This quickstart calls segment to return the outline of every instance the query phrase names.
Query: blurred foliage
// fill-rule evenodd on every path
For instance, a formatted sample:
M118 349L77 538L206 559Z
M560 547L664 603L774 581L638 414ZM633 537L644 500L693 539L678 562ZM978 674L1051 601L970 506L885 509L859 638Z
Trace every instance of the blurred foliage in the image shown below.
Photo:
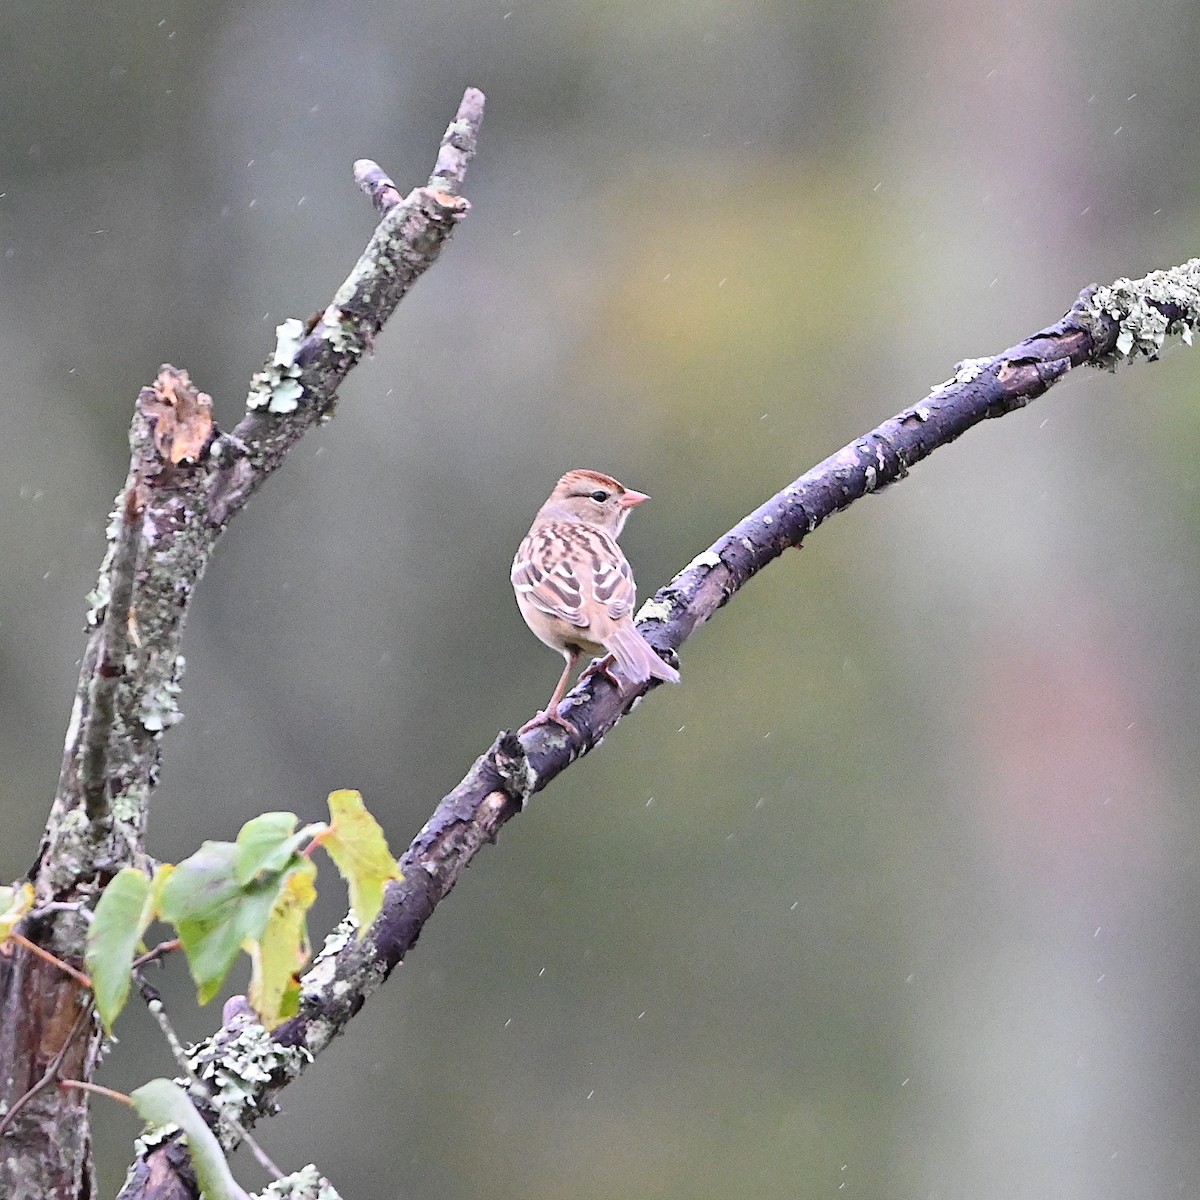
M326 792L358 787L399 850L481 750L545 701L559 664L522 626L506 582L511 552L561 470L593 465L655 495L624 534L644 596L778 487L948 376L956 359L994 352L1058 317L1086 282L1142 273L1197 253L1196 57L1200 8L1175 0L1146 13L1116 5L651 2L107 6L16 2L0 43L0 338L7 384L0 395L0 742L7 881L31 862L52 793L107 509L121 481L132 398L164 359L188 368L230 426L278 322L324 306L371 231L373 214L349 181L353 158L374 156L407 188L427 176L441 131L468 83L488 92L484 141L467 185L474 212L345 388L335 421L313 434L228 534L200 591L187 636L188 673L151 824L152 850L175 862L272 808L319 820ZM1071 378L1027 411L981 429L833 522L762 575L683 650L683 685L663 689L515 821L430 923L410 961L297 1087L263 1140L287 1170L313 1158L346 1196L368 1194L383 1176L398 1196L1048 1195L1091 1199L1186 1192L1196 1175L1197 758L1197 359L1179 351L1158 368ZM170 1068L152 1025L130 1007L105 1081L129 1088ZM128 1160L132 1124L99 1108L97 1154L110 1193ZM179 1028L202 1035L184 972L168 963L162 981ZM311 914L314 937L341 915L324 895Z

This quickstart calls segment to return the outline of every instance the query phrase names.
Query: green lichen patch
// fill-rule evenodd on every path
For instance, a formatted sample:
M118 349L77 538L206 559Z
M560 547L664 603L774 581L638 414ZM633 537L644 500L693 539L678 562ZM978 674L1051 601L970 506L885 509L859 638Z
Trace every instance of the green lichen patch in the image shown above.
M1083 313L1098 323L1103 316L1118 322L1119 330L1114 352L1095 364L1111 370L1119 363L1140 356L1153 360L1159 356L1172 337L1177 337L1187 345L1192 345L1195 332L1200 328L1200 257L1175 267L1154 272L1139 280L1119 279L1112 284L1097 288Z
M273 1182L256 1195L257 1200L340 1200L339 1194L330 1182L320 1174L316 1167L310 1164L296 1172Z
M277 1086L297 1076L312 1056L302 1047L289 1047L276 1042L262 1025L255 1021L247 1021L232 1039L222 1039L216 1053L211 1045L205 1044L194 1052L188 1064L197 1077L211 1089L211 1102L218 1110L242 1122L248 1113L260 1110L269 1087Z

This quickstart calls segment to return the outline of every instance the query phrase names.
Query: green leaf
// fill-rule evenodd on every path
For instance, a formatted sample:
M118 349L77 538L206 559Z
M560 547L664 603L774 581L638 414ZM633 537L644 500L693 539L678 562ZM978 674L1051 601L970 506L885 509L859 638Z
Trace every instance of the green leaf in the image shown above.
M281 890L282 877L275 875L242 886L237 877L238 848L234 843L206 841L196 853L177 866L162 888L162 918L175 925L188 960L190 972L197 987L199 1004L208 1003L219 989L244 942L260 939Z
M330 794L328 801L332 820L330 833L320 840L348 885L351 910L356 918L360 938L373 921L382 907L383 891L387 882L404 878L389 850L382 829L365 808L360 792L341 789Z
M150 877L136 868L126 867L111 880L98 901L88 930L85 961L92 980L97 1010L107 1031L111 1033L113 1024L127 1001L131 985L131 972L133 961L142 945L142 938L155 913L154 889Z
M246 885L260 877L285 870L293 856L309 835L308 829L294 833L298 818L295 814L283 812L270 812L257 817L246 823L238 834L237 845L236 879L239 884Z
M205 1200L249 1200L248 1195L236 1182L215 1135L195 1108L187 1094L176 1084L164 1077L151 1080L131 1093L131 1098L138 1112L148 1125L177 1125L186 1136L195 1173Z
M247 947L252 963L252 976L247 998L265 1027L270 1030L297 1011L300 991L297 976L309 959L311 950L307 934L306 914L316 899L315 879L316 867L309 859L301 859L295 869L288 873L261 940L250 942Z
M6 940L17 925L32 908L34 897L34 888L27 882L17 885L0 887L0 943Z

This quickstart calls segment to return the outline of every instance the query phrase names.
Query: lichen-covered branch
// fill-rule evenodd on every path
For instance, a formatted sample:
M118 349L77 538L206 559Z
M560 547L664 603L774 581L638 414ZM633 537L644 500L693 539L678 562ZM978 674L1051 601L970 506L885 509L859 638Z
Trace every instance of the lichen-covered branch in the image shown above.
M1172 336L1189 343L1200 324L1200 263L1200 258L1148 277L1085 290L1065 318L994 357L959 363L952 377L919 401L825 460L765 502L693 560L641 608L640 628L660 651L674 652L764 567L854 501L906 476L909 468L979 423L1024 407L1075 368L1084 364L1109 368L1135 357L1156 358ZM270 1110L273 1095L296 1076L338 1034L416 942L426 921L473 857L542 788L599 742L656 682L623 694L600 673L575 688L566 699L577 736L556 725L539 726L523 736L503 732L453 792L443 799L402 858L403 881L390 885L380 917L361 940L347 919L329 939L304 978L301 1013L269 1035L241 1010L217 1035L193 1049L193 1065L204 1078L227 1080L226 1094L236 1097L242 1120L249 1123ZM148 1186L127 1189L124 1200L167 1194Z
M429 268L470 205L456 194L475 149L483 114L484 94L469 88L444 138L430 183L415 189L397 204L398 190L382 172L373 173L363 160L355 164L356 179L384 214L367 248L324 312L308 325L294 318L279 325L275 353L253 378L247 401L248 413L222 445L223 467L210 482L209 520L222 526L282 462L288 451L309 427L329 413L343 378L372 346L380 329L419 277Z
M484 96L471 88L445 135L430 182L404 197L377 167L375 200L386 197L382 218L361 258L321 315L310 323L284 321L272 357L254 378L244 418L230 434L215 428L210 400L182 371L164 365L154 383L139 394L131 427L129 472L108 527L108 547L88 616L89 633L63 756L61 776L32 878L38 905L21 932L69 963L82 959L86 916L74 901L90 898L121 868L144 860L143 841L149 796L157 780L163 732L179 720L182 632L195 589L228 522L310 427L331 412L338 386L364 354L407 291L433 263L469 205L456 194L477 144ZM30 1090L62 1048L84 1001L77 983L18 949L0 958L0 1112ZM86 1110L79 1093L47 1088L24 1106L0 1144L0 1196L93 1196ZM75 1078L88 1078L100 1047L95 1021L70 1049L69 1066Z

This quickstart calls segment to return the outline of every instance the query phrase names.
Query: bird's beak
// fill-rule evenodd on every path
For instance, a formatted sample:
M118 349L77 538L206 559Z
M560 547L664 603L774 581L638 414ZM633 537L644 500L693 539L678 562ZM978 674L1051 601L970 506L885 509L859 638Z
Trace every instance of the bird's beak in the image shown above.
M621 509L630 509L650 499L649 495L642 492L626 488L618 503Z

